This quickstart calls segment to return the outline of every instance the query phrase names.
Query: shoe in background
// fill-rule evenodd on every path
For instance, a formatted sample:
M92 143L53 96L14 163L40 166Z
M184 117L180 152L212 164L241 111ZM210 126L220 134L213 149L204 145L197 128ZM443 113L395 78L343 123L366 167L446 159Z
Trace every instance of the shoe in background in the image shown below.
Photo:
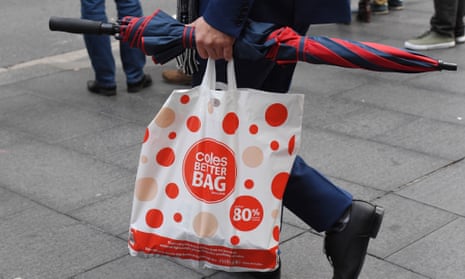
M388 4L388 0L373 0L373 2L371 6L371 10L373 14L377 15L388 14L389 12Z
M403 3L403 1L401 0L388 0L388 6L389 10L402 10L404 8Z
M423 34L413 39L408 40L404 44L405 48L413 50L424 50L441 49L454 47L456 43L456 38L444 35L443 35L431 30L429 30ZM465 37L463 39L465 42ZM461 38L459 37L461 41Z
M162 76L165 81L166 82L171 84L184 85L191 85L192 81L192 76L185 74L180 70L176 69L167 69L169 70L165 70L162 72Z

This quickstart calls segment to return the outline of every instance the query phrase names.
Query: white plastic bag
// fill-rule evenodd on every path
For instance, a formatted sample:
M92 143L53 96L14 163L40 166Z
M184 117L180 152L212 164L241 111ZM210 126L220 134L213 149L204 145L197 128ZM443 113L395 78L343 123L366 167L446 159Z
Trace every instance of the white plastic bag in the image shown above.
M215 90L215 64L213 60L209 60L202 84L189 90L176 90L172 93L146 130L136 178L133 205L130 224L129 248L131 255L148 255L165 256L191 265L228 271L270 271L277 268L279 260L278 254L282 199L286 183L299 146L303 105L303 95L270 93L249 89L237 89L233 63L228 63L228 83L225 90Z

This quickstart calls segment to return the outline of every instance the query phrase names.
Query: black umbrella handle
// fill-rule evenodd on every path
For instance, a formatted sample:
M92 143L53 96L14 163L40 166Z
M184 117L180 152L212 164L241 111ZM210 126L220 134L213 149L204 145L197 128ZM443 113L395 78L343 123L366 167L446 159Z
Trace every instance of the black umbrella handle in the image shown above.
M439 60L438 63L438 65L441 70L456 71L457 71L457 64L453 63L446 62L441 60Z
M106 23L102 22L76 18L56 17L51 17L49 21L49 29L53 31L61 31L71 33L83 34L112 35L119 33L120 26L115 23Z

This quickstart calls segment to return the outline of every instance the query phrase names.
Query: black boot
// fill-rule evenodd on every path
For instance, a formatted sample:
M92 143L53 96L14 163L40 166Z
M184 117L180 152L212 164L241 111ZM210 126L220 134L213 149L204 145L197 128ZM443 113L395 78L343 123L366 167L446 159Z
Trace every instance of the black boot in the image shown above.
M148 87L152 85L152 79L150 75L146 74L144 74L142 78L139 82L133 83L127 83L127 89L128 93L136 93L142 90L143 89Z
M345 227L341 230L326 232L325 242L324 246L326 255L334 268L333 279L356 279L361 271L367 251L369 241L370 237L375 239L380 228L384 213L383 207L376 206L364 201L353 201L350 211L350 218Z
M98 95L105 96L112 96L116 95L116 86L105 87L98 84L99 83L95 80L91 80L87 82L87 89L91 92Z

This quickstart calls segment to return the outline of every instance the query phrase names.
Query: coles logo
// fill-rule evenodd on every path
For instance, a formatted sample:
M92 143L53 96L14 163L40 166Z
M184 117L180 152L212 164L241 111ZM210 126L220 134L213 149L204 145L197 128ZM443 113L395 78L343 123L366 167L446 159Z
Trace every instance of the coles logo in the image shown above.
M220 142L210 138L206 138L194 143L185 156L183 163L183 178L189 192L196 198L207 203L215 203L223 201L233 192L237 174L236 164L233 151L227 146Z

